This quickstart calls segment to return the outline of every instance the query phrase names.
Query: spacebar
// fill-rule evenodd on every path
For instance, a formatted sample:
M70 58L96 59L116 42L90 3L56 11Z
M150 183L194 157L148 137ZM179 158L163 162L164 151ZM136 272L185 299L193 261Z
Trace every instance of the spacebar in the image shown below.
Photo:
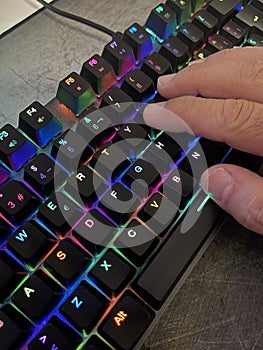
M222 215L222 212L210 199L203 209L197 220L193 225L189 224L190 228L185 233L181 233L181 229L185 226L182 224L175 230L167 241L136 281L134 288L143 299L156 309L159 309L164 302L182 274L188 266L198 251L202 243L218 222L219 217ZM197 205L193 210L196 212Z

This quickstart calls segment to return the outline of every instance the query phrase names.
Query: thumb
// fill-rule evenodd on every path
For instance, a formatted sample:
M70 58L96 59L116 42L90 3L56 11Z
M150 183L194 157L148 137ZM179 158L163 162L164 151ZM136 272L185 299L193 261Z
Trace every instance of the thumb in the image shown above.
M202 175L201 180L202 186L205 192L209 193L214 201L236 219L240 223L247 228L263 235L263 178L256 174L246 169L233 165L227 165L220 164L210 168Z

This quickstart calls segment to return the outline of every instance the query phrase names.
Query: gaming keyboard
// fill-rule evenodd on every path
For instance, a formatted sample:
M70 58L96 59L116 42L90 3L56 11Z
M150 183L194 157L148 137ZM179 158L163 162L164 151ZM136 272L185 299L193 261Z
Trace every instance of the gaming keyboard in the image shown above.
M207 167L222 162L237 164L257 172L261 162L260 158L231 148L227 145L184 133L171 133L149 128L143 121L143 111L145 104L164 100L156 91L158 76L182 70L190 61L206 57L215 52L236 46L263 46L263 1L215 0L209 2L168 0L152 9L145 24L132 23L123 33L118 33L102 50L101 55L95 54L84 62L78 73L71 72L59 82L56 97L45 106L36 101L30 102L19 115L18 128L8 124L0 128L0 304L0 350L22 349L39 350L43 349L124 350L139 349L154 325L214 236L226 216L199 187L200 176Z

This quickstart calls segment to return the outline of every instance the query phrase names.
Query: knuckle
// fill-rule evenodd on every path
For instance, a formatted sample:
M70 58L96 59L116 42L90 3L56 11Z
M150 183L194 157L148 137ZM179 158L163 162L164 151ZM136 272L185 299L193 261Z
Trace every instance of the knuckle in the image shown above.
M251 62L243 61L239 64L241 65L239 71L239 78L240 82L248 81L248 83L252 85L253 89L255 86L262 85L263 83L263 61L261 60L256 60Z

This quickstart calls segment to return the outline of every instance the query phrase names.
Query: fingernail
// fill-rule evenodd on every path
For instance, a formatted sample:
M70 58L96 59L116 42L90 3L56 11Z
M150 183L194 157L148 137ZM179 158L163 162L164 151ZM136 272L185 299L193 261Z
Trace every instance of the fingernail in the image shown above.
M170 75L166 75L159 77L158 81L158 85L160 86L164 86L167 85L174 79L175 75L176 74L168 74Z
M213 199L219 203L224 203L228 197L231 191L234 181L233 177L232 176L228 171L223 168L217 168L213 170L208 170L202 175L201 180L202 186L205 192L211 195Z

